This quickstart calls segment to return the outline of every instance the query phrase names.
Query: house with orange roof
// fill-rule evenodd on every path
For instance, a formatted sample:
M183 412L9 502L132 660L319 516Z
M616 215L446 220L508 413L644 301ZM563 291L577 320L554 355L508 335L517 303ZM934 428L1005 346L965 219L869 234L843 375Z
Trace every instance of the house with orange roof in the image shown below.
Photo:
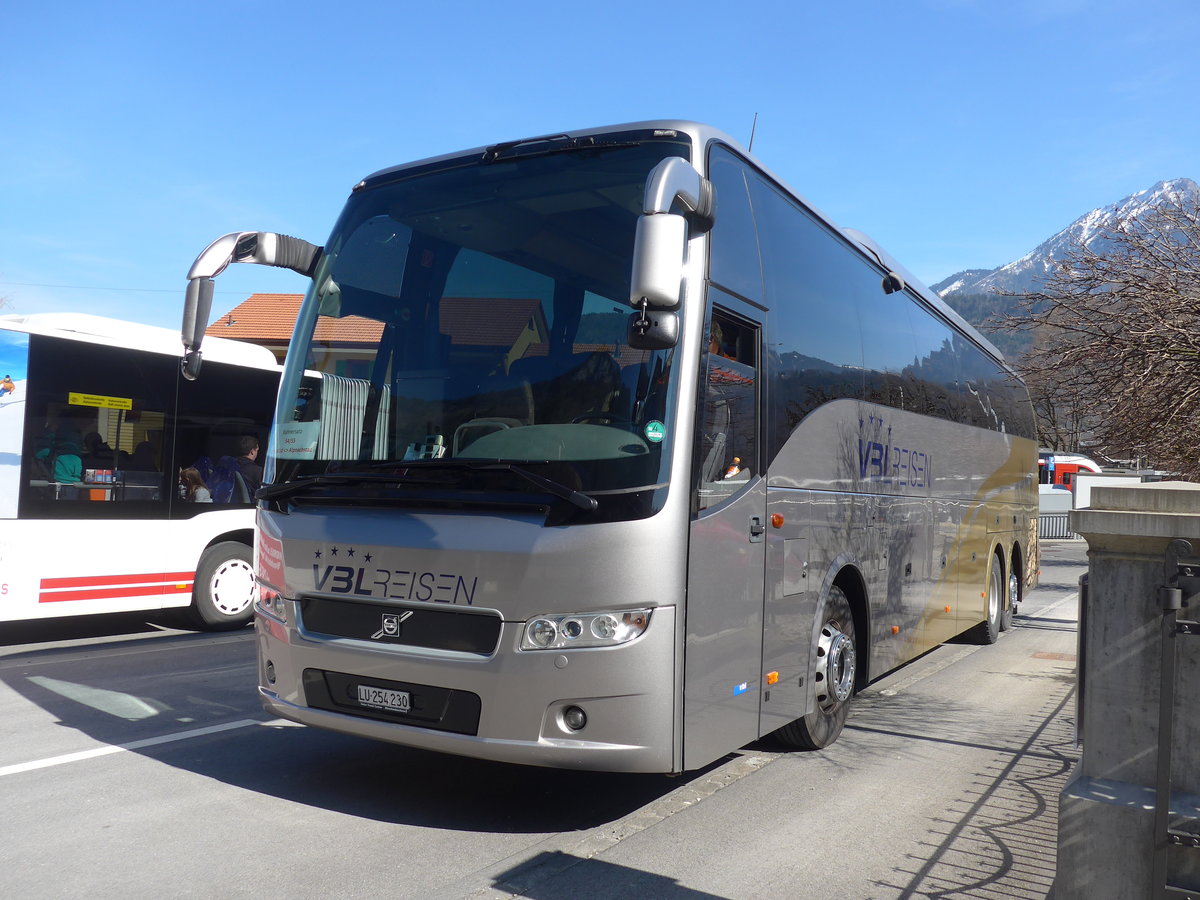
M535 298L491 298L443 297L439 306L439 332L447 337L460 361L477 354L481 363L494 363L499 353L503 355L505 372L516 359L545 356L549 353L549 330L541 301ZM303 296L298 294L255 293L211 324L204 334L258 344L267 348L282 362L290 342ZM384 327L380 322L354 315L341 318L321 317L317 323L315 350L319 357L307 361L310 368L348 377L368 379ZM598 350L619 352L613 344L576 343L575 352ZM640 359L641 352L623 349Z
M292 336L303 295L294 294L255 293L206 328L205 336L216 336L265 346L282 363ZM343 319L323 319L319 325L317 335L323 342L332 358L349 362L357 360L367 364L373 357L383 327L380 323L359 317L347 317Z

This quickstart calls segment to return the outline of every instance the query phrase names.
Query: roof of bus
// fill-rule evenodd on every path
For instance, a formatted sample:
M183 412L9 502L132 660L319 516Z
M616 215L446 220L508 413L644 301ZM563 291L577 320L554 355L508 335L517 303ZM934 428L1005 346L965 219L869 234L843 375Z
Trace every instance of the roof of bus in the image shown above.
M36 313L38 314L0 316L0 329L109 345L182 357L181 333L176 330L82 313ZM203 347L205 360L259 368L279 369L273 353L262 346L219 338L207 338Z
M809 210L822 219L870 258L874 259L886 270L898 274L909 288L956 328L968 335L986 351L1007 366L1004 356L992 343L933 291L913 276L869 236L859 231L840 226L807 200L735 139L719 129L690 120L662 119L575 130L554 135L526 138L530 142L567 137L576 138L617 132L646 130L681 133L689 137L695 147L707 147L710 142L724 143L746 157L787 190ZM409 169L473 155L482 156L487 147L479 147L428 158L383 169L367 177L360 184ZM700 161L697 167L704 174L705 161Z

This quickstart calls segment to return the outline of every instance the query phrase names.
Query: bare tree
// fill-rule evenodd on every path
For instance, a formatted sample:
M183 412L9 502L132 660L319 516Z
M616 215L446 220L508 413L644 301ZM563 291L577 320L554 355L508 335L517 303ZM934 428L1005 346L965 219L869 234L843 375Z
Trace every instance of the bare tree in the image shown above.
M1042 442L1058 449L1075 449L1085 442L1110 459L1144 457L1152 464L1200 481L1200 202L1195 194L1178 196L1138 218L1128 220L1103 237L1075 247L1038 291L1022 295L1017 312L992 323L1001 330L1032 332L1033 347L1017 365L1033 392Z

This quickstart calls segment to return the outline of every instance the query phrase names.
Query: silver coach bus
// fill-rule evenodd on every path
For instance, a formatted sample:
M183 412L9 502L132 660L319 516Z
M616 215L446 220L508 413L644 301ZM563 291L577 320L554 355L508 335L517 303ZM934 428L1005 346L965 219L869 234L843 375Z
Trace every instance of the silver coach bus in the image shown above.
M221 237L192 266L184 322L185 372L195 378L215 277L230 261L285 266L312 278L289 352L259 501L256 551L259 690L266 710L296 722L431 750L526 764L632 772L682 772L771 733L789 747L824 748L840 735L854 690L960 633L995 642L1036 573L1037 449L1027 392L989 343L863 235L835 227L726 135L696 123L664 120L512 141L387 169L356 185L324 248L282 235L248 232Z

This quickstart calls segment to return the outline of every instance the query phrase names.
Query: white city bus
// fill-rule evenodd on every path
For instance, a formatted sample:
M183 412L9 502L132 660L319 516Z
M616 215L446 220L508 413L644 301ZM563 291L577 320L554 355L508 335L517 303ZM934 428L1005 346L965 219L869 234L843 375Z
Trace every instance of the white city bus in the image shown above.
M243 438L256 437L265 447L281 369L266 348L213 338L210 377L196 384L181 378L178 334L172 330L81 314L0 316L0 563L0 620L25 620L189 606L197 625L217 629L245 626L252 614L253 501L236 460ZM199 490L187 491L181 481L181 469L195 469Z
M433 750L525 764L665 773L697 768L766 734L798 747L825 747L840 734L853 691L956 634L995 642L1035 571L1037 449L1029 397L998 351L863 235L837 228L725 135L695 123L666 121L574 132L490 146L384 170L356 185L324 248L282 235L246 232L219 238L191 268L184 336L193 375L215 276L231 261L285 266L312 278L287 360L257 519L259 691L267 710L296 722ZM361 354L346 360L327 338L333 322L355 322Z

